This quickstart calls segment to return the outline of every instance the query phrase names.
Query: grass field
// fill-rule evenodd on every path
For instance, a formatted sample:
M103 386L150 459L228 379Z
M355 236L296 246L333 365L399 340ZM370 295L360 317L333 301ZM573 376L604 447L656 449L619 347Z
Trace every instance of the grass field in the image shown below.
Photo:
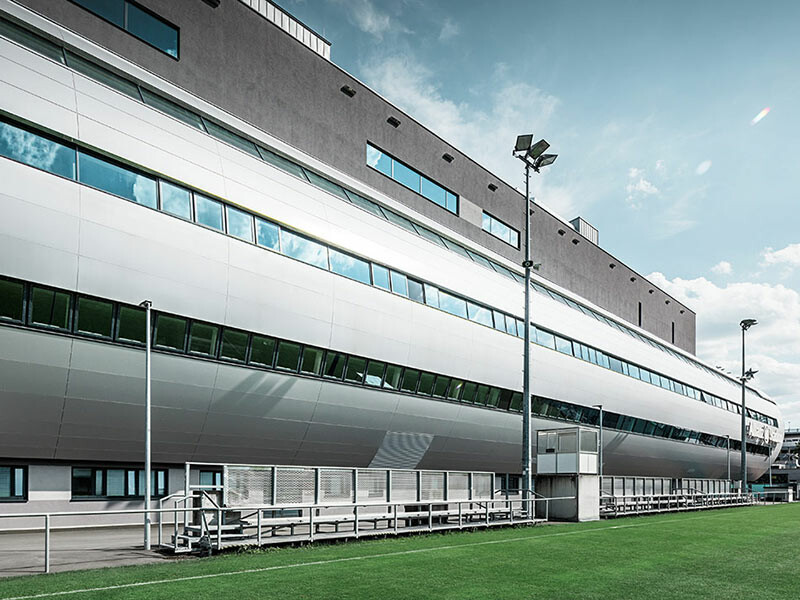
M0 599L19 597L110 599L207 599L222 600L312 598L449 598L460 599L513 598L590 598L605 599L722 598L800 599L800 503L621 519L613 521L426 535L259 551L144 566L74 572L0 580Z

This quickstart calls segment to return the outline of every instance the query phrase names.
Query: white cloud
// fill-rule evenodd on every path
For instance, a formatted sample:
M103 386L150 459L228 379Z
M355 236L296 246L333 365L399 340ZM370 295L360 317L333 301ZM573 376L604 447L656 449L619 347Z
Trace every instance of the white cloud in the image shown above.
M660 159L656 161L655 165L655 169L658 174L663 175L665 174L666 170L665 160Z
M628 183L626 187L627 196L626 201L630 207L639 210L642 206L642 202L646 196L654 195L659 193L659 189L651 182L644 178L645 173L644 169L632 167L628 171Z
M466 101L458 102L444 95L432 71L408 54L379 57L361 65L361 73L365 82L441 137L514 186L524 185L521 164L509 155L519 131L542 131L559 104L559 100L530 84L513 79L503 65L497 64L487 92L480 97L481 106ZM546 183L547 173L544 169L541 174L532 178L533 191L537 196L541 194L555 210L574 209L573 187L564 186L553 195Z
M760 323L748 331L747 344L748 366L759 370L754 384L773 398L781 407L784 417L800 425L800 309L800 294L796 291L779 284L741 282L718 286L703 277L690 280L677 278L670 280L660 273L652 273L648 279L697 312L697 324L698 356L710 364L723 366L727 372L738 373L741 369L741 333L739 322L744 318L756 318Z
M443 23L440 32L439 37L439 41L446 41L455 37L460 34L460 26L448 16Z
M712 160L705 160L698 164L695 171L697 175L704 175L711 168L712 164Z
M732 266L730 262L725 261L721 261L711 268L712 272L719 275L728 275L732 273Z
M345 7L347 11L348 17L352 23L362 31L371 35L379 40L383 39L384 34L391 32L396 33L411 33L408 29L390 15L380 10L369 0L332 0L332 1Z
M800 243L795 243L787 246L779 250L774 250L769 247L764 249L762 253L762 266L782 265L791 268L800 266Z

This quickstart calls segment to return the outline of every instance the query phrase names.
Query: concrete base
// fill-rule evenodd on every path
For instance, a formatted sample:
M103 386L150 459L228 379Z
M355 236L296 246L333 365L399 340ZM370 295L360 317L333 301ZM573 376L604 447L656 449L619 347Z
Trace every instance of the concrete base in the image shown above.
M594 521L599 520L600 495L599 490L599 477L595 475L536 475L535 487L536 493L548 498L561 497L574 497L566 500L553 500L548 502L540 501L536 503L536 517L559 520L578 521Z

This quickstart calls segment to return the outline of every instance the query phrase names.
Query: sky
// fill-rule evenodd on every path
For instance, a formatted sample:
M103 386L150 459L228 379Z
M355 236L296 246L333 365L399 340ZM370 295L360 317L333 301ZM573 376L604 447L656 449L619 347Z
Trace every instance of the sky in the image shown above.
M756 4L734 0L647 2L624 0L543 2L534 0L279 0L284 8L331 42L332 60L514 187L524 186L521 168L510 154L517 133L533 133L548 140L559 159L531 183L537 201L568 220L579 215L599 229L601 246L697 312L697 356L736 375L741 372L741 319L754 317L760 322L747 333L748 366L760 370L754 383L779 403L790 428L800 427L800 163L794 144L800 137L800 2L775 0Z

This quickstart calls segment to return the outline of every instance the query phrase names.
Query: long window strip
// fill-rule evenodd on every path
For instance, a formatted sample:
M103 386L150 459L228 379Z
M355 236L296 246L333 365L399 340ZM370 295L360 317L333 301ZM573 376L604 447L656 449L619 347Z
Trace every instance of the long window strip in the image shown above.
M470 253L463 253L453 249L450 244L454 244L457 248L461 246L448 238L444 238L446 239L446 245L451 251L464 257L468 257L474 262L490 270L504 274L506 272L491 268L491 265L493 262L479 255L483 261L476 260ZM308 179L303 176L303 168L296 163L279 155L278 156L289 164L295 166L297 171L296 173L293 169L288 169L283 166L279 164L276 165L276 162L267 160L262 156L260 157L263 161L273 165L273 166L279 166L283 171L308 183ZM727 378L723 376L711 369L701 364L690 358L686 357L682 355L678 355L679 357L693 365L695 367L708 373L716 376L730 384L736 386L737 384L731 381ZM623 328L628 333L633 337L638 338L658 349L663 352L667 353L671 353L666 347L657 342L652 341L648 338L644 337L630 329L626 325L622 325L618 324L618 326ZM49 55L47 51L38 47L34 47L28 43L26 43L25 38L14 38L12 41L23 44L29 49L51 60L55 60L63 64L63 59L54 58ZM0 23L4 23L8 26L15 28L15 31L19 30L29 35L29 36L33 36L45 44L49 44L51 46L45 46L48 48L55 45L51 42L40 37L26 29L20 28L0 18ZM382 217L384 220L388 220L382 210L375 211L369 210L357 203L353 203L361 208L367 211ZM512 277L521 284L518 274L511 272ZM102 84L115 89L114 87L109 85L108 83L101 80L97 80ZM162 109L160 111L167 115L174 116L169 112ZM754 390L750 390L756 393L760 398L767 400L763 396ZM195 115L202 125L202 120L200 116L195 114ZM537 289L540 293L544 293L546 296L550 295L541 290ZM575 307L570 304L571 307L577 310L581 310ZM551 293L562 296L556 292ZM160 108L151 106L157 110ZM236 133L230 132L233 135L237 135ZM231 146L237 148L236 144ZM605 323L610 326L612 326L607 322ZM172 101L164 99L168 102ZM487 264L483 264L484 260ZM349 192L349 189L344 191ZM319 188L324 190L326 188ZM4 33L1 30L0 33ZM337 184L331 184L334 185L339 185ZM566 299L564 299L566 304ZM272 153L271 151L268 152ZM348 196L349 199L349 193Z
M248 368L263 368L381 389L394 392L411 390L412 394L514 412L520 412L522 396L519 392L461 380L447 375L428 373L416 369L365 358L276 338L268 337L272 341L269 360L247 363ZM164 351L226 362L223 346L216 343L229 332L246 334L250 343L260 336L154 310L155 351ZM143 345L145 335L142 309L110 300L103 301L112 306L110 330L118 333L104 340L124 344ZM119 332L125 328L120 321L124 309L139 311L141 330L136 340L119 338ZM707 445L719 446L720 436L697 432L689 432L684 440ZM192 348L191 339L197 325L207 329L202 334L205 351L195 352ZM72 323L80 323L80 299L86 296L63 290L54 291L70 295L70 305L75 307L76 317ZM347 370L331 376L327 357L333 357L341 363L347 362ZM559 406L568 406L576 414L590 414L591 408L553 400L546 400ZM476 405L474 397L462 397L465 389L475 389L485 388ZM171 334L160 339L158 331L163 319L169 319ZM30 298L32 290L40 288L37 284L4 278L0 281L16 281L23 284L27 290L24 296ZM648 435L646 431L638 431L634 425L635 418L619 414L620 418L631 419L632 426L621 430ZM569 419L570 412L553 414L547 410L542 416ZM74 325L69 330L70 334L98 339L96 335L87 336ZM408 372L419 383L396 385L407 376ZM677 431L684 431L674 426L647 421L661 427L668 427ZM769 454L769 447L747 444L754 447L765 449L756 453ZM532 402L533 410L536 415L536 402ZM212 328L215 334L209 335L208 328ZM242 355L254 354L252 349ZM547 399L533 397L540 402ZM245 361L230 360L235 364ZM616 415L608 410L605 415Z
M201 225L220 230L215 226L210 226L199 211L192 209L192 205L211 200L199 192L163 178L157 178L112 158L88 152L78 144L56 142L49 136L41 134L28 127L0 118L0 126L14 128L18 140L54 145L60 150L68 150L70 154L76 154L79 168L75 169L75 157L71 155L64 167L57 171L48 165L16 148L0 146L0 155L35 168L56 174L122 198ZM256 213L245 211L220 199L213 201L226 208L227 235L338 274L371 286L369 280L351 270L340 271L333 267L328 259L329 252L350 256L354 261L371 262L367 259L353 256L349 253L275 223ZM253 236L253 219L257 225L272 225L288 235L295 244L290 245L267 243ZM479 316L462 315L425 301L423 297L411 299L488 327L495 328ZM402 273L409 280L435 287L462 302L473 302L459 294L443 290L436 285ZM510 335L519 336L520 325L506 331ZM484 311L491 311L490 307L476 302ZM257 226L257 233L263 230ZM407 291L403 296L410 297Z
M651 369L612 355L606 352L553 331L533 325L532 342L538 345L630 377L673 392L685 397L703 402L711 406L737 414L741 414L740 405L720 398L715 395L685 384ZM777 427L777 422L772 418L757 411L751 411L756 415L753 419ZM647 373L647 379L631 374L631 366L637 373ZM697 396L691 394L691 390L697 391Z
M140 86L143 93L157 96L157 99L164 103L166 107L145 98L143 103L156 110L190 125L233 147L251 154L249 147L250 141L228 129L228 133L239 138L248 146L248 150L243 150L238 144L232 144L226 140L221 140L207 132L200 115L158 94ZM278 160L268 160L263 154L259 157L266 163L279 168L283 171L307 183L310 183L303 173L304 168L297 163L272 151L258 147L260 142L255 144L259 151L266 150L273 158L277 156ZM457 249L464 248L458 243L448 238L442 238L446 240L446 247L451 251L475 262L466 252ZM45 57L63 64L63 58L55 59L48 55L47 51L35 48L21 39L14 38L12 41L23 44L29 49ZM119 91L116 87L107 81L94 77L89 73L81 72L81 74L91 77L103 85ZM52 45L60 50L62 48L24 29L20 28L15 25L10 25L33 36L42 41ZM359 203L352 202L358 206L386 220L389 220L380 210L376 211L367 209ZM513 280L522 283L521 275L511 272ZM331 184L334 188L343 188L338 184L331 182L322 176L317 175ZM436 241L421 234L416 234L420 237L438 245ZM329 192L328 186L321 186L311 182L316 187ZM349 199L350 194L357 194L343 187ZM497 271L490 266L477 262L490 270ZM447 192L457 201L458 195ZM113 74L116 78L123 79L120 75ZM483 259L490 263L497 264L488 259ZM1 18L0 23L9 23ZM335 192L330 192L340 197L341 195ZM127 82L134 86L139 85L131 82ZM503 271L499 271L504 275L509 276ZM103 67L98 66L97 68L104 69Z
M41 286L33 283L0 276L0 290L5 303L0 303L0 320L37 327L55 328L80 335L127 343L144 344L144 333L134 334L135 327L144 328L144 312L138 308L107 300ZM162 350L179 352L243 363L248 355L253 360L254 350L248 352L249 334L217 325L159 312L153 322L155 346ZM653 385L678 393L677 388L663 385L665 381L674 381L655 372L609 355L595 348L534 326L532 338L537 344L621 373L621 367L615 368L611 361L626 365L629 377L631 366L648 374L648 378ZM66 312L58 323L52 319L41 322L35 318L34 307L36 292L45 291L44 301L50 302L50 313L54 309L57 295ZM776 419L748 408L748 417L777 427ZM698 390L697 391L720 402L710 405L735 413L735 404ZM255 361L262 366L273 367L276 340L270 346L268 358ZM23 307L14 308L14 300ZM290 345L298 346L298 343L286 341ZM699 400L694 395L681 394ZM258 334L251 334L257 338L264 339ZM652 382L651 375L659 380ZM576 345L581 347L577 355ZM26 317L24 309L29 306Z

